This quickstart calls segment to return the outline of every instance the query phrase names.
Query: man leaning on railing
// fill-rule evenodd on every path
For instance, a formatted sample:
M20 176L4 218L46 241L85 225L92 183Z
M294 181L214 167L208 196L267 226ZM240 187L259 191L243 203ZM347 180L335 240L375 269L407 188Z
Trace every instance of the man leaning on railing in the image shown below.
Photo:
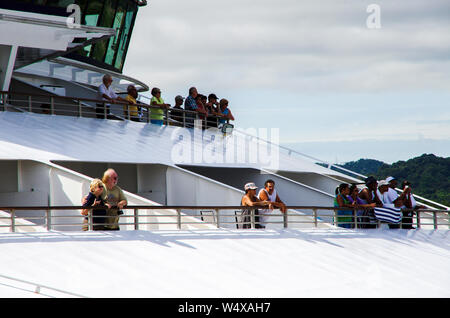
M103 100L105 102L102 104L97 104L96 110L97 118L106 118L111 119L110 110L110 104L117 101L128 102L127 100L117 95L114 91L111 85L113 81L112 76L108 74L103 76L103 83L99 86L98 91L98 95L99 99Z
M138 97L137 89L134 85L130 85L127 87L127 91L128 95L124 99L127 100L128 104L123 106L124 114L125 118L130 120L139 122L140 121L139 114L139 108L137 104L136 98Z

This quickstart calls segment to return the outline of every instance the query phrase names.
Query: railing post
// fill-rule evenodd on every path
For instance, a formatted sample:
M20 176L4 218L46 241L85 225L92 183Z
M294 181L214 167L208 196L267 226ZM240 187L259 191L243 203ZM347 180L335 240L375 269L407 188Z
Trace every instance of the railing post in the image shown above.
M11 232L15 232L15 211L13 208L11 211L10 209L11 223Z
M357 215L357 211L355 207L353 210L354 224L354 228L357 229L358 227Z
M176 210L177 214L177 226L178 230L181 230L181 211L178 209Z
M28 96L28 111L31 112L32 112L32 97L30 96Z
M88 211L88 229L89 231L93 231L93 219L92 215L94 211L94 209L92 209ZM105 223L109 221L106 217L105 219L103 219Z
M255 227L255 209L251 209L250 222L251 220L251 229L254 229Z
M447 212L448 220L447 218L448 222L448 226L450 230L450 211L448 214Z
M339 226L338 221L338 219L337 212L338 214L337 210L334 209L334 224L335 226Z
M78 102L78 117L82 117L82 107L80 99Z
M437 222L438 224L437 216L436 212L432 212L433 214L433 223L435 231L437 228L438 230L438 226Z
M1 104L3 105L3 109L1 110L6 111L6 100L7 96L6 98L7 95L5 93L1 93Z
M314 224L317 229L318 226L318 218L317 209L313 209L314 220Z
M183 111L183 127L186 127L186 113L187 112Z
M139 219L138 210L136 207L134 210L134 226L135 230L139 230Z
M219 213L219 209L215 209L216 213L216 224L217 228L220 228L220 224Z
M46 212L46 220L47 230L50 231L51 229L51 213L50 209L47 209Z
M103 102L103 111L104 119L107 119L107 109L106 104L107 103Z
M283 213L283 216L284 228L288 228L288 211L287 211Z
M50 97L50 114L53 115L55 114L54 103L54 97Z
M416 214L417 224L417 228L419 229L421 228L420 215L420 211L417 211Z

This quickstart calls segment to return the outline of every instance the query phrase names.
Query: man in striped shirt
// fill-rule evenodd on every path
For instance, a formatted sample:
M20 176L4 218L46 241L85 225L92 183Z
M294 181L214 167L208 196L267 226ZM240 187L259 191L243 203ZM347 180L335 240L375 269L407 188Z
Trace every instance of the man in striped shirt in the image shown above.
M401 208L403 205L403 197L399 196L394 201L390 201L388 196L389 184L386 180L382 180L378 182L379 197L383 204L382 207L376 207L374 210L375 216L378 220L383 222L387 222L390 229L400 228L399 222L400 223L402 219L402 213Z

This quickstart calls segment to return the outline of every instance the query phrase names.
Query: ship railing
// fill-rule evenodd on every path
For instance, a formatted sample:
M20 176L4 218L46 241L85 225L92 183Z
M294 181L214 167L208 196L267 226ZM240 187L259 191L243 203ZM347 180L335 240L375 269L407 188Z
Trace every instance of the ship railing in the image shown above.
M113 103L103 100L85 98L36 94L17 92L0 91L0 111L27 112L50 115L57 115L92 118L118 120L129 120L137 122L151 123L153 118L162 118L162 124L181 127L192 128L196 125L196 121L200 123L200 128L204 129L213 127L222 128L224 123L229 124L229 120L221 116L210 115L206 116L196 111L182 109L166 108L162 108L139 102L134 105L121 101L117 101ZM137 106L138 112L134 111Z
M370 220L362 221L359 216L359 212L365 208L343 208L319 206L288 206L286 214L277 209L269 213L263 213L260 207L220 206L146 206L135 205L123 207L124 213L115 224L127 229L146 229L142 226L152 225L163 226L169 225L179 229L185 229L187 225L209 224L217 228L245 228L254 229L262 225L260 216L268 216L264 223L272 228L276 225L281 228L305 228L341 226L346 224L351 228L379 228L384 222ZM0 207L0 210L7 212L9 216L0 217L0 230L9 228L9 232L26 231L25 227L36 226L44 227L48 232L56 227L61 228L67 227L91 230L97 225L111 225L109 216L92 215L92 211L99 207L88 207L88 216L72 213L86 208L80 206L37 206L33 207ZM411 219L398 223L400 228L411 226L415 228L436 229L450 229L450 212L446 210L416 209L418 210L402 210L406 212L413 212ZM34 216L28 215L24 217L20 216L20 211L45 211L45 213ZM352 211L351 221L340 221L341 217L349 217L349 215L341 216L338 211ZM169 210L176 211L176 214L151 214L150 210ZM167 218L169 222L162 222L151 218ZM198 217L202 222L193 222L192 217ZM55 214L55 211L65 211L69 212ZM29 222L19 222L18 219L25 219ZM102 218L107 218L104 222L98 221ZM95 216L98 223L94 223ZM131 210L128 214L126 210Z
M0 91L0 111L30 112L44 114L120 120L129 120L139 122L150 123L152 110L161 110L161 108L140 102L136 105L139 110L137 115L132 115L130 108L134 106L123 102L110 103L102 100L84 98L47 95L16 92ZM210 115L205 118L196 111L168 108L170 109L163 109L163 125L167 125L190 128L197 127L204 129L213 127L217 127L224 133L230 133L234 127L229 125L229 121L219 116ZM275 144L259 137L250 135L244 131L238 130L239 133L266 143L271 146L275 146L279 149L286 152L289 156L294 155L298 156L339 172L347 176L354 178L362 183L366 176L308 155L281 145ZM414 198L420 200L420 203L428 208L445 209L450 209L450 207L414 194ZM144 95L140 95L141 99L149 99ZM400 192L403 190L397 188L396 191Z
M42 284L26 280L20 279L10 276L0 274L0 279L6 280L24 287L22 289L31 293L38 294L43 296L52 297L58 297L79 298L87 298L87 296L82 295L74 293L64 290L56 288ZM31 286L34 290L29 290Z

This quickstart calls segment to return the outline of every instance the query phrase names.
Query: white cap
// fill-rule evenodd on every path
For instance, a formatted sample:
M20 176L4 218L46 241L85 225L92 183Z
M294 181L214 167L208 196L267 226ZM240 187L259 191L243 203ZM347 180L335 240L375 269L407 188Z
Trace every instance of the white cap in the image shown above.
M258 188L256 187L255 183L251 182L246 184L245 183L244 189L246 190L250 190L248 189L254 190Z
M379 181L378 182L378 188L380 188L380 187L385 185L389 185L389 183L385 180L381 180Z
M388 183L392 181L392 180L396 180L396 178L391 176L390 176L388 177L387 177L385 181Z

